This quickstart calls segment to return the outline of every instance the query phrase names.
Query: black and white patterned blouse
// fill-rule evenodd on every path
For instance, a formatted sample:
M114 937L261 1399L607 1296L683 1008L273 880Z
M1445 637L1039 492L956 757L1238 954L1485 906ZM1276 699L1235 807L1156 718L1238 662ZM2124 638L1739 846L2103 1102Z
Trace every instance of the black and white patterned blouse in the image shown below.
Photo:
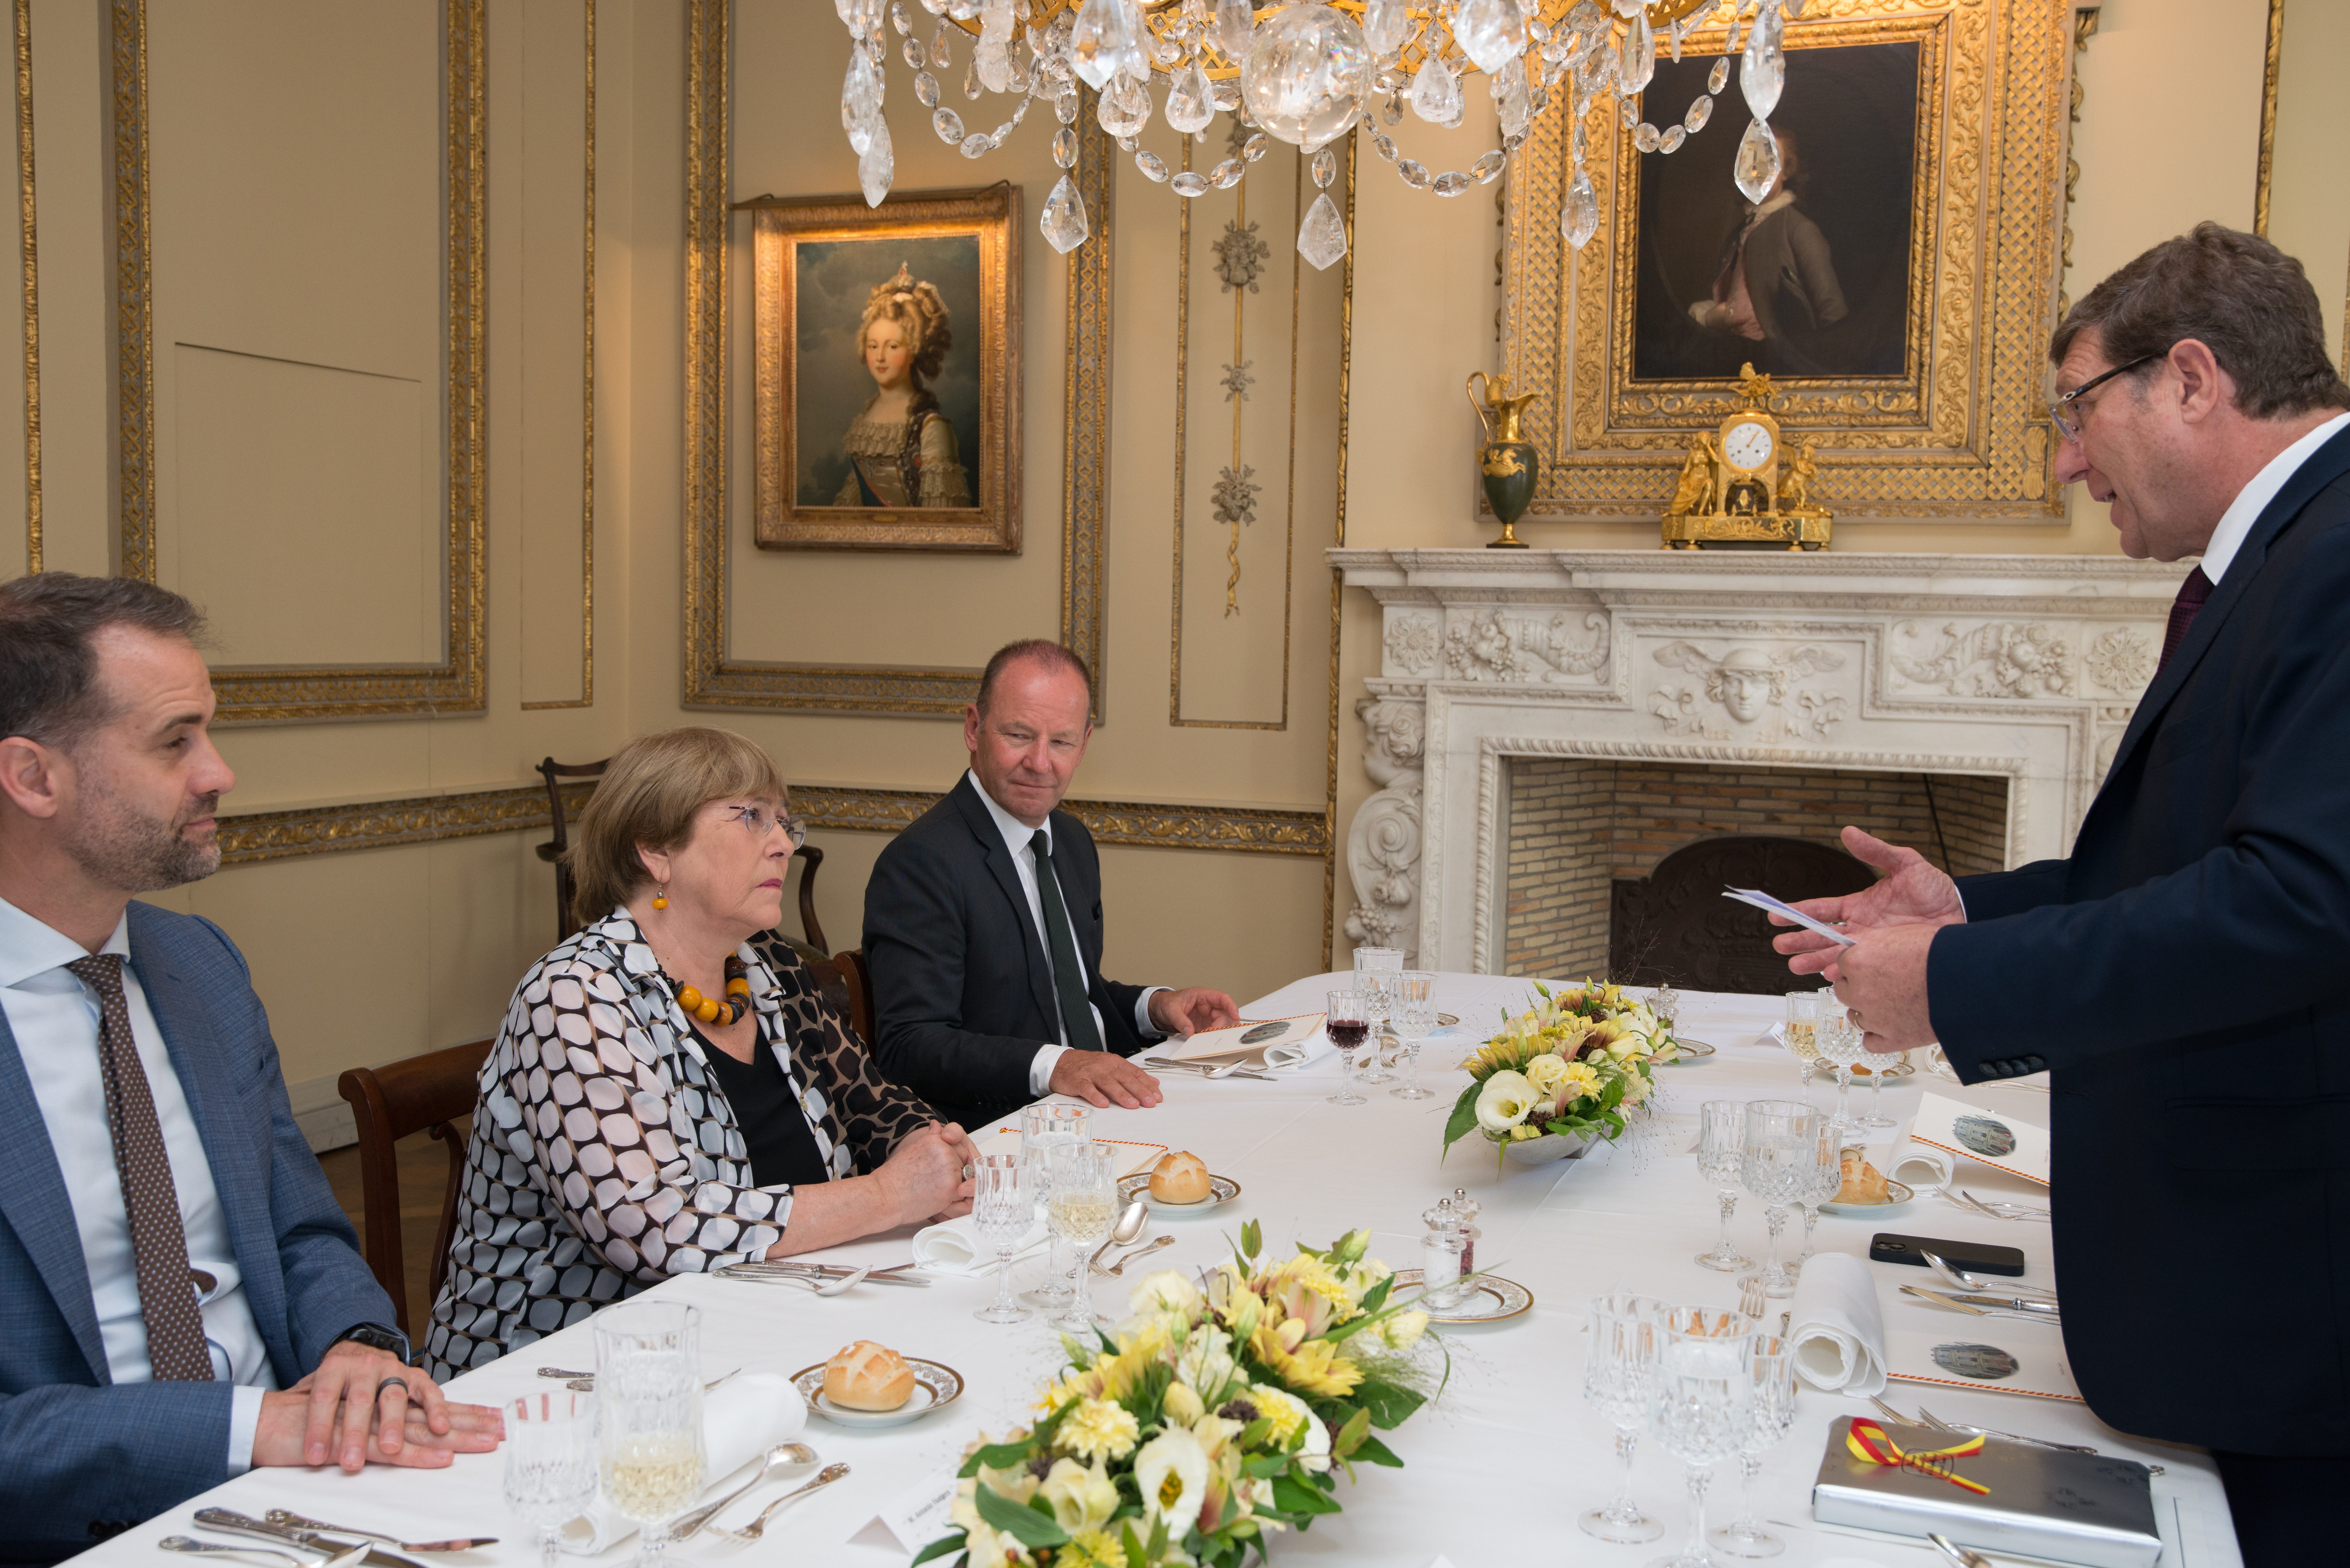
M433 1307L425 1366L437 1380L484 1364L669 1277L763 1257L789 1224L792 1188L754 1186L743 1134L650 950L623 909L560 943L524 976L483 1070L444 1284ZM785 941L764 932L742 945L760 1042L776 1054L826 1165L837 1178L877 1170L901 1139L936 1116L924 1102L880 1075Z

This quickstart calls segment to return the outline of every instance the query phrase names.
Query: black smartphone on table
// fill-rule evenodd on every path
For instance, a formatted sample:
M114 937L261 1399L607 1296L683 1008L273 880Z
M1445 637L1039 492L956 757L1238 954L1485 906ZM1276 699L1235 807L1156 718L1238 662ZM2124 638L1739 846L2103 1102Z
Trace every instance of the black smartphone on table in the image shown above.
M2025 1256L2020 1249L1993 1244L1882 1232L1873 1237L1868 1254L1870 1261L1928 1267L1923 1253L1929 1251L1951 1266L1970 1272L2017 1278L2025 1273Z

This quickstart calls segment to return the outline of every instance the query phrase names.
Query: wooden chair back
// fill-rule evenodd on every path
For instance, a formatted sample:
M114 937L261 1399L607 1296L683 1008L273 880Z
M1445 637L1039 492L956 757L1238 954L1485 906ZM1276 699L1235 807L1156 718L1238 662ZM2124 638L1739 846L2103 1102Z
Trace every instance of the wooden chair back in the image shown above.
M828 952L829 949L816 910L813 887L824 860L824 850L813 845L802 845L792 857L801 865L797 896L797 907L806 943L820 952Z
M558 943L586 924L574 911L576 883L568 866L560 858L568 846L567 813L559 781L566 778L599 777L607 771L609 758L585 763L561 763L549 755L536 767L545 782L550 805L552 839L536 847L538 857L555 867Z
M365 1223L364 1255L372 1272L394 1303L398 1328L414 1337L409 1318L396 1142L422 1128L448 1145L448 1164L429 1278L428 1299L436 1299L444 1279L464 1160L463 1135L453 1126L475 1108L478 1074L494 1041L481 1040L372 1068L347 1070L338 1079L338 1094L352 1106L359 1134Z
M847 949L832 955L832 962L840 971L847 992L849 1020L858 1040L869 1054L873 1049L875 1013L870 971L861 949Z

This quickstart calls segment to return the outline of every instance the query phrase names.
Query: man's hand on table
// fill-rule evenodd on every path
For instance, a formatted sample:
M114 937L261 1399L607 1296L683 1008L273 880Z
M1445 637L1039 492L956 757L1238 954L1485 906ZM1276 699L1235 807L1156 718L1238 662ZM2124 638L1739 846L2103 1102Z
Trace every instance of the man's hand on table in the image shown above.
M345 1341L331 1346L316 1370L287 1390L265 1393L255 1437L252 1461L255 1467L337 1464L353 1473L369 1462L417 1468L439 1468L450 1464L457 1452L494 1452L503 1437L503 1417L494 1407L448 1403L432 1380L384 1350Z
M1126 1108L1142 1108L1158 1105L1162 1097L1157 1078L1124 1057L1107 1052L1068 1050L1062 1052L1053 1065L1048 1086L1053 1093L1080 1097L1099 1109L1114 1105ZM1152 998L1155 1003L1172 992Z
M1211 1029L1233 1026L1241 1022L1236 1004L1227 993L1202 986L1155 992L1149 1000L1149 1013L1155 1027L1168 1035L1186 1035Z

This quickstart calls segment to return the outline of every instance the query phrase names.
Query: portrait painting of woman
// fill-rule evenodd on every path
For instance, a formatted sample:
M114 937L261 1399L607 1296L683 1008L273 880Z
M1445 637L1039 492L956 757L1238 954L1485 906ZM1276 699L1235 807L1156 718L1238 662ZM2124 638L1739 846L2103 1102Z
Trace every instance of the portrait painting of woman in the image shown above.
M953 340L948 309L933 283L914 280L902 262L895 276L875 286L864 308L857 345L876 389L848 426L842 444L851 470L833 499L834 505L872 507L968 507L972 496L953 424L927 384L937 377Z

